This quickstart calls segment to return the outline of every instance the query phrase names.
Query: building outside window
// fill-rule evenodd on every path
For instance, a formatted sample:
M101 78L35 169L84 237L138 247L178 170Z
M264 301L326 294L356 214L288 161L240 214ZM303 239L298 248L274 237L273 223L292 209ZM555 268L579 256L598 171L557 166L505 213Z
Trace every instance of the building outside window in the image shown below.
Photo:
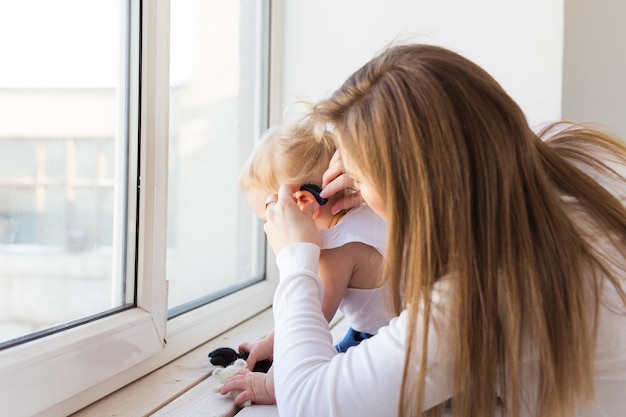
M3 39L14 40L0 44L4 64L0 68L0 245L0 344L22 340L60 326L134 304L134 278L114 265L135 244L116 237L127 229L127 214L114 207L127 205L129 166L125 151L131 144L122 113L126 108L126 64L121 2L101 1L54 1L34 0L23 2L0 1L0 32Z

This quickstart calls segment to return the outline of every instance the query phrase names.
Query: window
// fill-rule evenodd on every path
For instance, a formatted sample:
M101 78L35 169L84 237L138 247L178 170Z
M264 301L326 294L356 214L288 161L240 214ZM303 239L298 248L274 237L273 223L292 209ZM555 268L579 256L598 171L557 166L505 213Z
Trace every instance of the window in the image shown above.
M4 42L0 82L0 98L3 114L16 114L0 120L0 293L0 403L11 416L67 415L153 370L271 305L274 284L264 278L265 254L263 232L237 188L238 170L266 123L269 0L237 2L106 0L36 0L21 2L0 0L0 32L12 42ZM30 319L10 321L9 306ZM40 279L23 291L29 280L16 276L28 273Z
M263 75L267 73L258 57L260 52L267 50L267 36L259 26L265 13L260 2L248 1L198 1L184 0L171 3L171 39L170 108L167 271L170 318L262 279L264 263L264 235L259 222L255 220L238 185L239 170L266 124L267 94Z
M125 268L119 267L128 250L134 247L134 240L122 238L128 228L126 211L114 209L128 204L128 171L137 171L136 162L127 158L130 143L122 115L128 113L129 98L125 91L129 64L122 41L126 28L120 20L120 2L66 0L57 2L40 1L4 2L0 18L0 37L19 41L2 43L0 50L4 63L0 68L0 104L3 116L0 122L0 294L0 346L9 346L88 319L101 314L119 310L134 304L134 276L127 276Z

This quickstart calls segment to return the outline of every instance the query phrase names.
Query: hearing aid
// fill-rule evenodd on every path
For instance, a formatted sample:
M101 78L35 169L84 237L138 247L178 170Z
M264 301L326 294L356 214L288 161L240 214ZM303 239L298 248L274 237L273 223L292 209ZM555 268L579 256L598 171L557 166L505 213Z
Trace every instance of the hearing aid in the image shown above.
M322 206L328 202L328 198L324 198L320 196L321 191L322 191L320 187L314 184L310 183L306 184L304 184L300 187L300 191L306 191L310 193L315 199L320 206Z

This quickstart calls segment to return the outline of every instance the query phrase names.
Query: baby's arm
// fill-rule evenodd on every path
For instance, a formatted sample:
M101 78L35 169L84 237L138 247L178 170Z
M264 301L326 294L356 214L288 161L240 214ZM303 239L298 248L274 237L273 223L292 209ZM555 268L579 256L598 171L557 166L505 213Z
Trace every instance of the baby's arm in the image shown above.
M321 250L319 262L318 273L323 285L322 311L327 320L330 322L334 316L349 284L354 270L354 262L349 249L351 243L337 248Z
M253 371L255 364L259 361L266 360L273 361L274 332L273 331L265 337L255 342L247 342L241 343L238 347L239 352L245 352L249 353L247 360L248 369Z

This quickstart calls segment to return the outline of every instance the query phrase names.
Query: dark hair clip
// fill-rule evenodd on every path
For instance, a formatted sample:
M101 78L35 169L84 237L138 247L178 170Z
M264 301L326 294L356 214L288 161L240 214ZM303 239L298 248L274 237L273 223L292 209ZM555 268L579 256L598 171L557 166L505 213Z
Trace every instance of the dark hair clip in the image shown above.
M324 198L320 196L321 188L314 184L310 183L308 184L304 184L300 187L300 191L306 191L312 194L313 196L319 204L321 206L327 203L328 202L328 198Z

